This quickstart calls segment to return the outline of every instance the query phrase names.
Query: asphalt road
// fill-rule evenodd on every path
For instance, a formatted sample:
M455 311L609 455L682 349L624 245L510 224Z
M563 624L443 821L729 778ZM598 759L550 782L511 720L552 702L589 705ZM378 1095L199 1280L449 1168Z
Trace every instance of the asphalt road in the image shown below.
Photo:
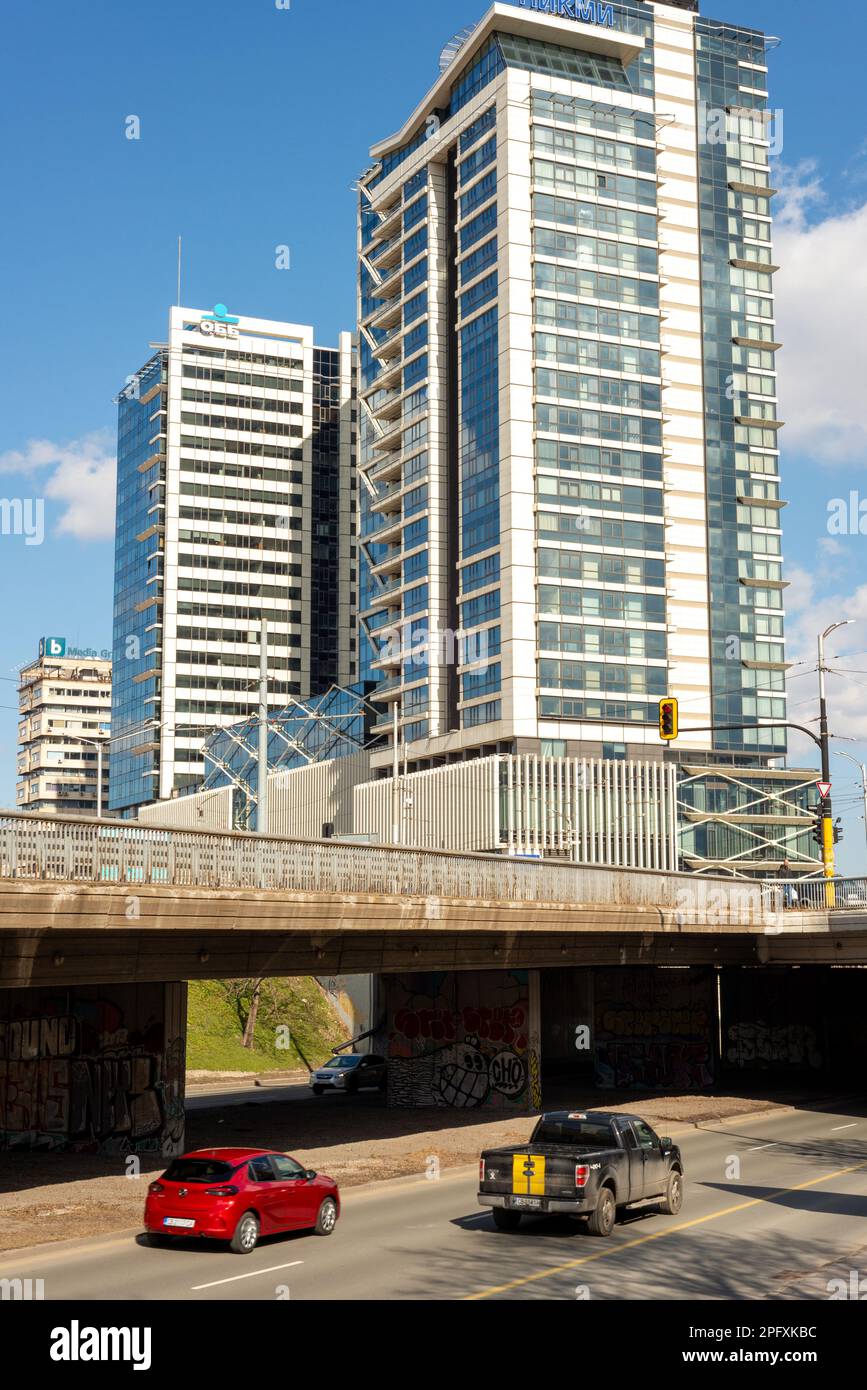
M217 1109L252 1104L268 1104L276 1101L305 1100L312 1098L312 1091L307 1084L273 1082L258 1086L242 1082L235 1084L188 1088L185 1100L186 1112Z
M679 1218L650 1213L627 1217L608 1242L587 1236L582 1223L526 1218L519 1233L499 1234L476 1201L476 1169L448 1171L437 1181L409 1178L346 1191L342 1221L330 1239L298 1234L266 1240L249 1258L189 1241L167 1249L142 1245L131 1235L18 1251L0 1260L0 1277L43 1279L46 1300L249 1300L600 1299L760 1299L828 1297L827 1280L842 1267L856 1269L867 1280L867 1119L862 1106L846 1114L800 1111L738 1122L727 1121L679 1136L687 1170L686 1201ZM812 1276L812 1291L802 1289L804 1276Z

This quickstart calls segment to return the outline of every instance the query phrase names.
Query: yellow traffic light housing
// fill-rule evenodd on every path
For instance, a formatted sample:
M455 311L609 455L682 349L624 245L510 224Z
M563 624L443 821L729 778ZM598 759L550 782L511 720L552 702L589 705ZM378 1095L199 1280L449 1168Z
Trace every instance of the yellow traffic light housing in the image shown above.
M660 702L659 711L659 728L660 736L663 741L670 742L677 739L679 732L679 707L677 699L665 699Z

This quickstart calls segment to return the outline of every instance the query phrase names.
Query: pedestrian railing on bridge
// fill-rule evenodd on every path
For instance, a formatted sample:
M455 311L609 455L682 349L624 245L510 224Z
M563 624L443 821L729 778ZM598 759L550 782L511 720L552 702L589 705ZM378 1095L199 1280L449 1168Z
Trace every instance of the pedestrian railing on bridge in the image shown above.
M867 878L840 878L828 879L820 877L808 879L774 880L764 883L763 888L766 903L769 910L779 912L792 911L854 910L867 909Z
M351 895L373 894L515 903L537 902L656 909L674 914L678 924L761 924L765 910L762 884L675 874L654 869L629 870L551 861L530 861L501 856L262 837L250 834L171 829L121 822L0 812L0 879L81 884L171 887L212 890L243 889Z

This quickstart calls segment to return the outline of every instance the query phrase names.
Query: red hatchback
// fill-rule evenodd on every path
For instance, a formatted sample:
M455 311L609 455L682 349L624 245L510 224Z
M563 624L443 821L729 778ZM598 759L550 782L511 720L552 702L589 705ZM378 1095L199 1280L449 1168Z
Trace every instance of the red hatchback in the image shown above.
M145 1226L151 1237L201 1237L228 1241L234 1253L252 1253L261 1237L306 1228L321 1236L332 1234L341 1210L338 1187L334 1180L304 1168L288 1155L255 1149L219 1148L192 1152L174 1160L161 1178L149 1185L145 1208Z

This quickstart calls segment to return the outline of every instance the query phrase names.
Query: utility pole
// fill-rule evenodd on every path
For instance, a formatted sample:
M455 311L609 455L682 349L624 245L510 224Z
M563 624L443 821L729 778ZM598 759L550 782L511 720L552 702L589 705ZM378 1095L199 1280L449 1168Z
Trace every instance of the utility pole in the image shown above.
M822 781L830 787L832 780L830 765L830 749L826 691L825 640L837 629L850 624L853 620L844 620L831 624L818 638L818 657L820 720L820 740L822 767ZM824 869L826 884L826 905L832 908L835 903L833 881L835 875L834 828L832 809L832 800L830 794L821 802L822 842Z
M257 832L261 835L267 835L269 830L268 783L268 747L269 741L268 718L269 714L268 701L268 628L266 619L262 619L260 638L260 666L257 801Z

